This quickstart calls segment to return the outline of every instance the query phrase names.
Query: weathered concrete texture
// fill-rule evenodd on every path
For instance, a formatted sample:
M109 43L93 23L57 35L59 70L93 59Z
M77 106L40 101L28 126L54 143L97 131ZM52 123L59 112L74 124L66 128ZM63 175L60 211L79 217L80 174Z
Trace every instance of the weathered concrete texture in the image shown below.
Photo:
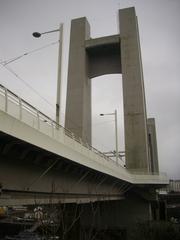
M155 119L153 118L149 118L147 122L148 123L147 127L148 125L148 137L149 147L150 163L150 168L151 172L157 173L159 172L158 157L157 143L156 134Z
M148 171L148 149L147 132L146 115L145 98L143 80L142 64L141 59L140 47L137 20L134 8L127 8L119 11L120 21L121 50L122 75L123 81L123 89L124 111L125 138L126 163L126 167L129 169L132 169Z
M117 201L97 202L94 204L85 204L83 207L83 212L81 216L80 223L82 230L83 228L87 229L94 228L98 231L109 229L128 229L130 233L132 229L138 222L142 222L152 220L151 207L150 202L131 192L129 192L124 200Z
M91 82L88 76L88 59L86 54L85 45L85 40L90 38L90 28L86 18L80 18L72 20L71 25L71 29L70 50L69 59L68 82L67 91L66 110L65 127L70 130L76 135L82 138L86 142L91 143Z
M106 74L121 73L120 50L120 46L119 48L120 42L120 36L118 35L114 35L112 36L108 36L94 39L86 40L86 50L88 55L89 63L89 70L88 74L89 78L91 78L99 76Z
M125 140L126 166L128 169L148 172L149 169L147 127L147 123L143 77L139 38L137 20L134 8L127 8L119 11L120 21L120 35L109 36L96 39L90 39L89 26L85 17L83 18L72 20L70 49L69 60L68 85L67 91L66 114L65 127L69 129L80 137L85 141L91 143L91 87L90 78L105 74L118 73L122 73L123 83L124 116L125 130Z
M58 201L75 202L87 202L99 200L119 199L123 198L124 192L132 185L125 182L86 167L81 164L74 163L68 159L58 155L19 139L5 134L0 131L0 183L4 192L5 190L5 198L1 192L0 197L0 206L7 205L30 204L34 204L35 198L40 200L41 203L44 202L48 203L50 196ZM8 198L6 197L8 193Z

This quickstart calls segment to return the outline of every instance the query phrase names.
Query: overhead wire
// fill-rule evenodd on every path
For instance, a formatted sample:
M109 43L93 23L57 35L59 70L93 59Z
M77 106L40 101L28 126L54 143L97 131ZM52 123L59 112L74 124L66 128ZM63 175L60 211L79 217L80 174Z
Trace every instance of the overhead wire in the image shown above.
M33 91L49 105L54 109L54 105L53 105L42 96L41 95L37 90L36 90L21 77L13 70L8 66L7 65L20 59L24 57L25 56L30 55L30 54L41 50L56 44L60 41L59 40L55 42L53 42L51 43L43 46L39 48L32 50L28 52L26 52L16 57L1 61L0 64L2 66L12 74L18 79L21 81L29 88ZM61 114L64 118L65 116L65 114L61 111ZM78 125L74 123L75 122L71 120L69 121L76 125L77 125L78 128ZM64 109L60 109L62 110L66 111Z
M110 121L105 121L92 124L93 126L102 125L106 124L111 122L111 123L115 121L113 120L108 120Z
M12 74L19 80L25 84L26 86L34 92L42 99L52 108L54 109L54 105L52 104L45 98L35 89L29 84L21 77L11 68L8 66L7 65L16 61L26 56L41 50L56 44L60 41L59 40L55 42L53 42L51 43L35 49L24 53L16 57L8 59L9 60L4 60L0 61L0 65L3 67ZM64 117L65 117L65 115L62 111L62 108L61 111L61 116ZM72 119L69 121L76 125Z
M12 74L19 80L21 81L29 88L34 92L42 99L52 108L54 109L54 105L52 104L45 98L35 89L29 84L13 70L8 66L7 65L16 61L22 58L38 51L42 50L58 43L59 41L59 40L55 42L52 42L49 44L43 46L39 48L34 49L28 52L26 52L16 57L8 59L9 60L2 60L0 63L4 68ZM113 121L106 121L106 122L95 124L92 125L97 125L105 123L111 122ZM76 125L72 119L69 121ZM65 114L61 112L61 113L63 116L63 118ZM101 143L102 147L104 147L106 146L103 146ZM107 148L107 146L105 147Z
M19 80L21 81L29 88L33 91L41 98L50 106L54 108L54 106L45 98L41 95L40 94L40 93L29 84L23 79L13 70L8 66L1 64L2 66L12 74Z
M33 91L41 98L50 106L54 109L54 105L49 102L49 101L39 94L40 93L36 90L23 79L13 70L8 66L4 65L0 63L3 67L16 77L18 79L24 83L25 85ZM70 122L72 122L75 126L79 127L78 126L71 118ZM101 143L101 147L105 148L107 149L108 147ZM101 124L112 122L114 121L106 121ZM64 117L65 114L61 112L61 113ZM98 139L94 137L93 137L96 141ZM101 123L96 124L98 125ZM95 123L94 125L96 125Z
M0 62L0 64L4 65L5 66L8 64L18 60L25 56L29 55L33 53L41 50L56 44L60 41L59 40L55 42L53 42L51 43L43 46L39 48L37 48L28 52L26 52L16 57L8 59L9 60L4 60Z
M52 42L49 44L47 44L39 48L34 49L24 53L16 57L8 59L9 60L4 60L0 62L1 65L12 74L19 80L23 82L26 86L34 92L41 98L50 106L54 109L54 106L45 98L35 89L29 84L13 70L8 66L7 65L20 59L23 58L23 57L31 54L46 48L56 44L60 41L58 40L59 41Z

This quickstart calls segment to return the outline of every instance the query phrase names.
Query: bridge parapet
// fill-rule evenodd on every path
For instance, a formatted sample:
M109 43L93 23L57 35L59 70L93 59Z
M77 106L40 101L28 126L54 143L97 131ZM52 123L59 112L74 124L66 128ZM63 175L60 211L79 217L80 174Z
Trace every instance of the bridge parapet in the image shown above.
M0 120L0 131L4 132L15 137L23 140L54 153L64 157L72 161L87 167L106 174L133 184L167 184L168 182L166 174L156 173L151 174L146 171L129 171L118 163L87 143L83 142L81 138L76 136L70 131L59 125L49 117L31 105L0 84L0 108L2 113Z
M25 123L43 133L57 140L65 134L67 136L77 142L81 145L89 150L93 151L95 153L99 156L103 158L107 161L112 161L115 163L113 160L97 149L85 142L78 136L74 134L74 133L60 125L55 121L30 104L26 101L19 97L14 93L0 84L0 109L4 111L19 120Z

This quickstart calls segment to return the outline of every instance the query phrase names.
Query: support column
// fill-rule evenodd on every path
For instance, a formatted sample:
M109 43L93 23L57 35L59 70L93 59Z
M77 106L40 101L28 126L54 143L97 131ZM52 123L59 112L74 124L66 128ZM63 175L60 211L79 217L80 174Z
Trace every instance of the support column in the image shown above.
M127 8L119 11L120 23L121 56L122 69L123 89L124 111L125 137L126 166L130 170L149 171L148 154L147 128L146 117L145 96L143 79L142 64L141 58L139 37L137 19L134 8Z
M156 136L155 119L153 118L149 118L147 124L148 122L148 136L149 148L150 162L150 166L151 172L158 173L159 171L158 158L157 143Z
M85 40L90 39L90 27L85 17L81 18L75 19L71 21L71 33L70 42L69 59L68 82L67 90L66 109L65 127L71 131L76 135L82 138L82 140L91 144L91 82L88 76L88 58L86 53L85 44Z

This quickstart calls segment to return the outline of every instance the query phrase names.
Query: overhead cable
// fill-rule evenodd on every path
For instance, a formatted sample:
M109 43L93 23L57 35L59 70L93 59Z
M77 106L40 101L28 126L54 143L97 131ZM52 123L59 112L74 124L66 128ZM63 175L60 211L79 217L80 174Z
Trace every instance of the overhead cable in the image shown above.
M32 50L28 52L26 52L16 57L6 60L1 61L0 64L4 65L5 67L6 65L18 60L23 57L31 54L32 53L36 52L51 46L56 44L60 41L55 41L57 42L53 42L49 44L48 44L36 49Z
M38 91L36 90L29 84L23 79L13 70L8 66L1 64L2 66L12 74L19 80L21 81L29 88L33 91L41 98L50 106L54 109L54 107L47 99L40 95Z

